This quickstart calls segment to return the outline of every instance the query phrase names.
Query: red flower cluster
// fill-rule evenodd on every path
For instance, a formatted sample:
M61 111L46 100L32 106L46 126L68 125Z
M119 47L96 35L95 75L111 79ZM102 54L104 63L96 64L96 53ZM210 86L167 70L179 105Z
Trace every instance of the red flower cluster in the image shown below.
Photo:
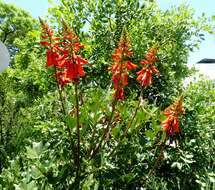
M133 64L129 59L133 54L133 52L129 49L131 49L131 45L130 40L128 33L125 28L124 28L122 32L120 40L117 49L115 49L115 53L112 56L114 63L111 68L112 74L112 80L114 84L114 87L115 91L114 95L116 99L123 100L124 98L124 88L128 83L128 75L129 75L128 71L131 70L136 69L137 67L137 65Z
M79 50L84 47L79 41L78 37L75 34L73 30L69 28L67 24L63 21L63 37L54 37L54 33L52 29L48 26L49 25L40 19L42 30L42 36L41 34L42 41L39 43L42 45L48 47L46 51L46 56L47 60L46 65L48 67L55 67L56 71L56 76L58 81L61 86L62 87L71 82L77 82L79 78L80 77L84 77L85 73L83 69L83 65L88 63L89 62L79 55L78 54Z
M176 133L180 133L181 130L179 126L179 116L180 114L184 114L185 112L182 104L183 100L183 96L179 97L174 103L165 109L163 113L167 117L166 120L161 123L161 127L162 126L164 131L170 136Z
M158 70L153 64L158 60L156 56L157 52L157 49L155 48L151 48L145 56L145 59L140 61L140 62L144 67L138 72L137 73L138 76L137 79L141 84L143 86L150 86L152 82L152 74L154 73L158 75L159 75L159 71ZM146 66L148 67L145 67Z

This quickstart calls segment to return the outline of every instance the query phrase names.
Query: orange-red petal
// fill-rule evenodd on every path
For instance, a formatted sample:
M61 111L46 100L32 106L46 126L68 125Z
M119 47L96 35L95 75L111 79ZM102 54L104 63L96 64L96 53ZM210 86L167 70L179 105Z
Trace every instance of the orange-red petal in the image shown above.
M136 65L130 61L126 61L125 63L128 70L133 70L137 68L137 65Z

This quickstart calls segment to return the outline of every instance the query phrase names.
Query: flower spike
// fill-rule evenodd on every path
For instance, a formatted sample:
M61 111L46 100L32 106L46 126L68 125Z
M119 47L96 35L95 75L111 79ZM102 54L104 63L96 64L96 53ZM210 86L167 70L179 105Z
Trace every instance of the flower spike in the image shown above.
M143 67L138 73L137 71L138 78L137 76L137 81L139 81L142 87L143 86L150 86L152 83L152 74L156 74L159 75L159 71L158 70L154 64L159 59L156 57L157 51L158 50L154 47L153 47L144 55L145 59L141 60L140 62L143 66Z
M174 135L174 134L182 132L179 126L179 117L180 115L185 113L185 111L183 105L182 106L184 96L182 94L174 103L165 109L163 113L167 118L161 124L161 125L168 136Z
M84 76L85 74L83 67L83 65L88 63L89 62L80 55L78 55L79 50L85 47L79 42L79 38L78 37L73 30L69 27L65 21L62 21L63 28L63 32L62 33L63 37L56 37L55 38L53 29L50 28L47 23L45 23L40 17L40 21L42 29L42 33L41 37L42 41L39 43L43 46L47 47L46 54L47 61L46 66L49 67L55 67L56 69L56 76L59 84L63 87L67 84L71 82L76 82L80 79L79 78Z
M133 53L131 50L131 44L129 35L125 27L124 27L118 44L118 48L116 48L114 53L112 56L112 58L114 62L110 70L112 71L112 80L114 84L114 88L115 92L114 94L115 98L119 100L123 100L124 98L124 87L128 85L128 83L129 71L137 68L137 65L136 65L129 60Z

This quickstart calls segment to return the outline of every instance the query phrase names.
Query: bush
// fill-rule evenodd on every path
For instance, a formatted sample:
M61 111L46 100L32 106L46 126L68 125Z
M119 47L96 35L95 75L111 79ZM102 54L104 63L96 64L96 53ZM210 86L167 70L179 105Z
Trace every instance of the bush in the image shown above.
M11 136L11 147L7 142L0 147L2 168L0 179L1 189L152 189L209 189L214 187L214 104L214 84L210 81L203 79L197 83L192 84L182 93L182 81L190 72L186 66L187 58L190 49L194 48L199 42L194 39L191 43L190 39L199 35L201 28L208 27L202 20L196 21L192 19L190 10L183 6L171 11L161 12L154 3L145 2L141 5L136 1L91 1L87 3L80 1L62 1L61 4L50 10L51 14L50 21L57 28L53 29L44 21L40 19L42 30L40 39L38 30L31 30L23 41L16 40L21 50L14 56L14 66L1 75L1 113L5 110L3 134L5 138ZM46 70L43 64L46 52ZM11 118L14 127L9 129ZM84 50L81 41L86 44ZM2 79L7 76L7 83ZM85 20L90 23L83 24ZM59 19L65 17L63 21ZM39 41L44 48L39 45Z

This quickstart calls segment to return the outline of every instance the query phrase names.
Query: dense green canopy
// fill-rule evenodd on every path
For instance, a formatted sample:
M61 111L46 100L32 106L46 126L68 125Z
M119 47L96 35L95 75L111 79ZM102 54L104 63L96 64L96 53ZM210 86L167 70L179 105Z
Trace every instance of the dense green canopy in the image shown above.
M120 0L95 0L82 1L78 0L61 0L59 4L49 9L49 14L46 19L42 18L52 28L56 37L61 37L59 43L45 47L40 45L41 40L51 40L47 38L41 38L40 22L36 21L25 11L0 1L0 38L9 48L12 58L11 66L4 72L0 74L0 189L142 189L210 189L214 187L215 178L214 170L215 146L214 135L215 111L213 103L215 99L215 88L213 83L203 78L199 82L190 84L185 90L183 86L183 80L192 73L187 66L187 60L190 52L199 46L204 31L211 32L211 27L207 22L207 18L203 17L195 19L193 10L184 5L162 12L154 1ZM62 20L72 28L85 48L77 53L88 60L88 64L83 65L86 75L62 88L56 84L56 70L61 71L68 68L46 67L47 50L64 53L63 49L70 41L64 37L66 27L62 25ZM139 67L135 70L129 71L128 84L125 88L125 99L118 101L113 96L112 74L109 69L113 63L112 55L117 47L123 28L126 28L130 37L132 54L131 61ZM153 75L152 84L141 91L140 83L136 79L136 74L143 66L140 62L151 47L157 47L157 56L159 60L154 63L161 75ZM162 124L169 117L163 114L164 109L170 105L182 93L184 97L183 106L185 110L184 114L177 115L179 131L172 135L165 132ZM75 55L65 53L66 57ZM62 113L62 103L65 109ZM54 49L59 46L58 50Z

